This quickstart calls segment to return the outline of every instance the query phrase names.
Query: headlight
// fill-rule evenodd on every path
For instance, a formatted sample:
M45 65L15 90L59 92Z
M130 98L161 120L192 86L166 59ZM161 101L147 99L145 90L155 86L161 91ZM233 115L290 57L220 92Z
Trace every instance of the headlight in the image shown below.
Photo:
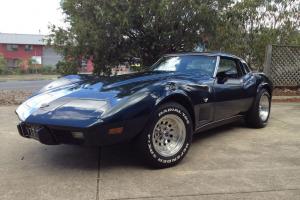
M103 112L105 111L108 105L106 101L102 100L86 99L72 99L71 101L63 105L63 107L69 107L76 108L82 110L87 110Z

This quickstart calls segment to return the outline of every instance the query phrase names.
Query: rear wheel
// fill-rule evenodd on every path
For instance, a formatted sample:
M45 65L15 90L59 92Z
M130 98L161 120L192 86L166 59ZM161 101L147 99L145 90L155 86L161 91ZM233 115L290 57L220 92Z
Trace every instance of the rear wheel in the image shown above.
M246 117L246 123L250 126L256 128L261 128L266 126L270 115L271 103L271 96L267 90L266 89L262 89L258 94L252 107L249 111Z
M192 122L189 114L185 108L179 104L175 103L166 103L158 108L154 113L149 122L145 130L139 137L138 141L138 145L145 161L152 166L158 168L163 168L170 167L178 163L186 154L188 150L192 140Z

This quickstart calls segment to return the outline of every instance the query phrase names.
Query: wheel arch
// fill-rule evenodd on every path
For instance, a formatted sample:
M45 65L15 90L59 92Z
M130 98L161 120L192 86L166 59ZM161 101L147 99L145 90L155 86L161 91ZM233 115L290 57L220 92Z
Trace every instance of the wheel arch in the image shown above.
M175 102L181 105L186 108L189 113L193 123L193 130L195 130L195 115L193 106L192 102L189 97L185 94L179 93L173 93L161 99L156 103L156 107L157 107L163 104L170 102Z
M258 86L257 93L262 89L266 89L269 93L271 97L272 95L272 86L271 86L267 83L263 82L265 83L262 83Z
M263 73L257 73L253 74L257 77L258 85L257 90L257 94L261 89L265 89L269 92L270 96L272 96L273 88L273 84L271 80Z

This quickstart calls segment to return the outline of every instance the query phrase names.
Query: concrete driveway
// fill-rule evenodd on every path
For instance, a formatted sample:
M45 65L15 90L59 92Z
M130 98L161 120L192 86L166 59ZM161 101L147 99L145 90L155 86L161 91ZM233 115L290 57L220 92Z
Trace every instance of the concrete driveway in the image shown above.
M98 148L71 146L45 146L35 141L22 138L18 136L15 126L18 121L13 112L16 107L0 107L0 200L17 199L23 200L62 199L76 200L81 199L165 199L251 199L300 199L300 104L273 104L271 120L268 127L263 129L249 129L238 123L233 126L226 126L195 136L193 144L186 158L177 167L161 170L153 170L146 167L139 161L134 150L129 144L120 146Z

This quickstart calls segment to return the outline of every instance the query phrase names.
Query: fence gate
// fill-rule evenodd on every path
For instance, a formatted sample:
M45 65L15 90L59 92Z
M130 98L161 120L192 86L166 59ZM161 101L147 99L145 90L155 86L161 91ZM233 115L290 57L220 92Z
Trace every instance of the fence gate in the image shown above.
M264 67L264 71L272 80L275 86L300 86L300 46L286 46L272 45L268 45L266 52L265 62Z

